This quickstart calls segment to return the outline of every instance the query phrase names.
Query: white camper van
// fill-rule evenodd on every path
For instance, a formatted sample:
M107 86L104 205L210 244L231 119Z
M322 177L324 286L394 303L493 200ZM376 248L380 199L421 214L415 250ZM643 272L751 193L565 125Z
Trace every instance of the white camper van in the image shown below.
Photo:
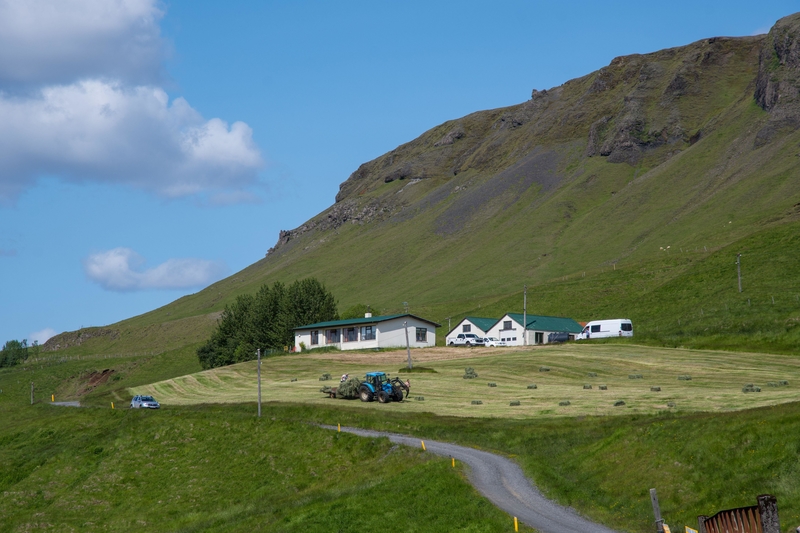
M613 337L633 337L633 331L632 322L628 319L609 319L603 320L591 321L585 326L580 334L576 336L576 340Z

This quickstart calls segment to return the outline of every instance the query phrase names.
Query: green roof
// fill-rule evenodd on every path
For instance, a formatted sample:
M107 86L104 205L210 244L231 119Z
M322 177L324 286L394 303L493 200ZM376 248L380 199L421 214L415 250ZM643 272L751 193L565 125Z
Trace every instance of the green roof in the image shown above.
M483 331L487 331L499 321L495 318L473 317L469 316L464 319L468 320L478 327Z
M526 329L531 330L535 330L555 332L580 333L583 329L581 325L571 318L546 316L534 315L528 314ZM519 313L508 313L509 317L521 324L523 323L523 314Z
M439 328L441 325L432 321L410 314L397 314L395 315L364 317L349 319L323 322L301 326L292 329L297 330L299 329L328 328L367 324L372 324L376 323L404 317L411 317L434 325Z

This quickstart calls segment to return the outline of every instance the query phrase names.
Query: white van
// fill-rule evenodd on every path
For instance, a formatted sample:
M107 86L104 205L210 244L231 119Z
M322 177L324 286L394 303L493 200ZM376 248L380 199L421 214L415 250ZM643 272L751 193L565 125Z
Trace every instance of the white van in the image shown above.
M585 326L580 334L576 336L576 340L613 337L633 337L633 331L632 322L628 319L609 319L603 320L591 321Z

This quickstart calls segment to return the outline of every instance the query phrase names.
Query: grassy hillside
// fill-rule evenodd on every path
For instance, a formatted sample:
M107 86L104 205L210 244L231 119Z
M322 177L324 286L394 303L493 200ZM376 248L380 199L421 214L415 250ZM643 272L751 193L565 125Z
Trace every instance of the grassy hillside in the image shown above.
M412 311L442 323L468 314L498 316L507 311L521 311L521 288L530 286L530 312L570 316L578 320L624 316L634 321L638 337L655 344L797 353L800 274L797 234L800 217L800 117L800 100L774 97L800 73L793 54L800 41L800 14L783 19L768 36L706 39L680 48L616 58L605 68L546 91L535 91L529 101L507 108L477 112L432 128L421 136L361 166L341 186L334 205L297 228L283 233L264 259L198 293L102 330L89 329L55 338L46 347L69 346L64 353L126 353L172 350L203 341L214 326L217 313L239 294L254 293L261 284L316 276L336 295L342 308L368 303L376 313L398 312L407 301ZM745 292L738 294L733 260L742 252Z
M511 519L480 497L446 459L428 457L419 450L394 446L385 439L364 439L287 420L275 412L257 421L249 408L163 410L159 412L101 409L75 409L38 405L22 411L2 411L4 423L0 429L0 492L0 531L56 530L61 531L331 531L354 532L387 528L387 523L411 531L452 532L497 532L510 530Z

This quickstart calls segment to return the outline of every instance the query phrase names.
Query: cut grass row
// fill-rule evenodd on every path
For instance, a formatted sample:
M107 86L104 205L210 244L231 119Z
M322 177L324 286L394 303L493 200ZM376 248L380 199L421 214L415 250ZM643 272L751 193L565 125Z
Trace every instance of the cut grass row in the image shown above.
M265 401L291 402L324 405L347 400L332 400L319 392L323 385L335 386L335 381L319 381L322 374L362 376L369 371L382 370L411 380L411 395L405 403L394 407L371 403L353 402L353 408L365 410L394 410L452 416L521 418L654 413L672 410L688 412L736 410L797 401L800 382L800 360L792 356L657 348L640 346L568 344L524 349L456 349L457 353L468 358L423 361L436 373L403 373L406 352L385 352L359 355L311 353L270 358L262 361L262 396ZM152 394L165 405L180 405L253 401L257 394L256 366L253 361L130 388L129 394ZM437 348L420 354L417 358L453 353L452 348ZM749 382L762 387L762 392L746 394L741 389ZM465 367L473 367L479 376L474 379L464 379ZM767 387L768 382L789 382L785 386ZM625 402L624 406L614 406L620 400Z

